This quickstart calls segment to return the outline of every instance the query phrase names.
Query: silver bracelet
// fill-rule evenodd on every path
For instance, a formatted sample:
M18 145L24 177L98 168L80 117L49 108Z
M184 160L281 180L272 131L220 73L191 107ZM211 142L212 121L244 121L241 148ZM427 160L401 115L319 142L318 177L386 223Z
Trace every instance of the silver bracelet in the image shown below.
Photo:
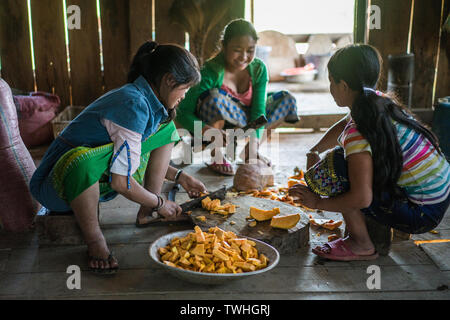
M179 169L176 174L174 179L174 183L177 184L178 182L178 180L183 171L182 169Z
M156 208L155 206L152 210L152 217L154 218L158 218L160 216L158 211L165 205L165 201L163 197L155 193L154 193L158 200L158 203Z

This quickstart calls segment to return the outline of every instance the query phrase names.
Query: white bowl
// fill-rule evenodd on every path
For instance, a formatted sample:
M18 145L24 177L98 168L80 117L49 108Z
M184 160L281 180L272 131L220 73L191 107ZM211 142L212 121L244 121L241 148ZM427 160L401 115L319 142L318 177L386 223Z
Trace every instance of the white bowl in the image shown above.
M309 71L305 71L301 73L294 75L290 75L282 73L280 74L285 78L287 82L296 83L306 83L310 82L314 80L316 73L317 75L317 70L313 70Z
M259 253L263 254L269 259L268 266L262 269L250 272L236 273L228 273L222 274L199 272L181 269L169 266L161 262L158 250L160 247L164 247L169 244L172 239L176 237L183 238L194 230L186 230L172 233L163 236L154 241L149 248L149 254L153 261L156 263L169 273L180 279L199 284L209 285L222 284L231 281L245 278L266 272L274 268L278 264L280 256L276 249L268 244L259 240L248 237L244 237L255 242L255 246Z

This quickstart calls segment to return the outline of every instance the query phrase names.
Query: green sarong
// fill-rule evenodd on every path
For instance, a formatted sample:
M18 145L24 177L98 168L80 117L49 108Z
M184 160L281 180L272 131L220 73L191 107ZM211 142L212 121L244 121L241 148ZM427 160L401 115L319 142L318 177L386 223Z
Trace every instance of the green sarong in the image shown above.
M109 180L110 173L109 168L114 150L114 144L111 143L94 148L82 147L74 148L64 154L56 163L52 171L52 179L53 185L58 194L61 198L69 203L87 189L98 181L100 188L100 201L106 201L114 198L117 194L111 187ZM175 124L171 121L170 123L161 125L159 129L152 135L147 138L141 145L141 153L140 166L132 176L138 183L142 184L150 155L151 151L158 148L173 142L177 142L180 138L176 130Z

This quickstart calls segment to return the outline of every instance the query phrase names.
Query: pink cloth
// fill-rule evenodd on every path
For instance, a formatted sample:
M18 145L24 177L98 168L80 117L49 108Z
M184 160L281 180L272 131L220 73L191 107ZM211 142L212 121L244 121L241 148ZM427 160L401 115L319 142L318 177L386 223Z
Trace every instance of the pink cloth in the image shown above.
M249 84L249 88L246 92L242 93L237 93L224 84L222 84L221 89L222 89L234 97L239 100L246 106L251 106L253 92L252 89L252 82L250 78Z
M55 117L60 106L60 100L58 96L49 93L41 92L33 92L28 96L15 96L14 99L17 109L20 133L24 143L27 147L38 146L50 142L53 138L53 130L51 122Z
M8 231L19 232L28 231L32 227L34 215L40 208L39 203L33 199L29 190L29 182L36 168L31 156L24 144L20 135L16 108L10 88L6 82L0 78L0 162L2 166L0 178L0 227Z

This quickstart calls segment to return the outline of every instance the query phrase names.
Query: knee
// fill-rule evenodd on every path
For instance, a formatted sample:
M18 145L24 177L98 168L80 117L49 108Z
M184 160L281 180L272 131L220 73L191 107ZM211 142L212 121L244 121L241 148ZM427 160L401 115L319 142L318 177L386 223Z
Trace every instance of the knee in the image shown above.
M202 104L203 103L209 102L208 103L214 102L218 102L220 98L224 97L222 95L217 88L214 88L206 91L202 94L203 98L201 100Z
M288 91L283 91L284 95L284 100L292 104L296 104L296 99L294 95L293 95Z

